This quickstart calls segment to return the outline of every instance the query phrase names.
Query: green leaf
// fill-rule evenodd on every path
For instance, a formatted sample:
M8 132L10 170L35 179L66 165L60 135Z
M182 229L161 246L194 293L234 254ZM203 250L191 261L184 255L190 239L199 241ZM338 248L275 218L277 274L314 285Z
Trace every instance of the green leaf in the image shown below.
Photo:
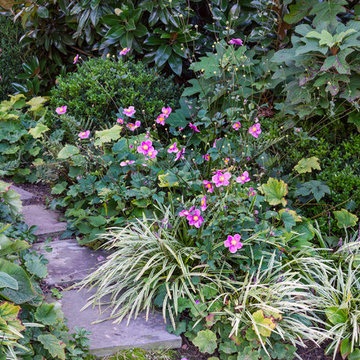
M8 274L4 272L0 272L0 288L8 288L16 290L18 290L18 284L17 280Z
M40 259L37 257L31 257L30 259L25 262L26 269L32 274L35 275L40 278L45 278L48 274L47 268L45 264L41 263Z
M347 49L340 51L337 55L331 56L327 58L326 59L321 68L322 71L327 71L332 68L336 69L336 71L340 74L345 74L349 75L351 72L350 66L346 61L346 57L354 51L354 49L348 48Z
M300 188L295 191L295 196L307 196L311 194L313 195L315 199L319 202L326 194L330 194L331 192L329 187L321 182L322 181L315 180L311 180L307 182L302 184Z
M294 168L299 174L310 172L312 172L313 169L321 170L320 164L319 163L319 159L316 157L313 157L309 158L305 158L301 159L298 163Z
M348 360L360 360L360 351L357 347L355 350L354 348L354 351L349 355Z
M62 359L60 360L65 360L65 353L64 348L65 350L66 345L52 334L43 334L38 336L38 341L43 345L46 350L48 350L52 357Z
M340 324L344 324L346 323L348 319L348 315L345 309L341 309L338 307L334 306L326 309L325 308L325 313L329 321L334 325Z
M289 13L284 16L284 21L289 24L294 24L300 22L304 17L308 15L310 10L311 10L312 6L318 2L318 0L299 0L294 4L289 6Z
M62 148L58 154L58 159L67 159L73 156L74 155L79 154L79 150L77 146L67 144L66 146Z
M308 38L314 38L319 39L319 42L320 46L326 45L327 46L330 48L334 45L335 42L333 37L327 30L323 29L320 34L316 31L312 31L310 32L305 36Z
M62 193L66 190L67 186L67 182L65 181L62 182L57 184L51 189L51 194L53 194L58 195Z
M356 225L358 221L358 217L345 209L340 210L342 211L334 211L335 219L336 217L338 227L341 228L346 227L344 228L351 227L352 227Z
M99 215L97 216L89 216L88 219L89 223L93 226L96 227L100 227L105 224L106 224L107 221L106 220L103 216Z
M267 337L271 336L272 330L276 328L276 323L270 318L265 317L263 311L264 310L259 310L252 314L253 320L254 318L255 323L252 327L255 331L255 325L260 335Z
M179 76L181 75L182 71L182 67L183 65L181 57L177 55L173 52L168 59L168 62L173 72Z
M35 319L43 324L48 325L54 325L57 321L58 316L57 315L54 304L43 303L36 311L35 314Z
M158 68L161 68L166 62L169 58L172 53L172 50L170 46L166 45L161 45L156 52L155 59L155 63Z
M49 130L50 130L47 126L41 123L39 123L34 127L36 128L32 128L29 130L29 134L33 136L35 138L39 138L43 136L43 133L48 131Z
M212 354L216 349L217 347L217 338L215 333L210 330L202 330L204 331L199 331L197 335L193 341L193 344L199 348L200 352Z
M347 357L351 352L351 344L349 339L343 339L345 340L341 341L340 351L343 359L346 359Z
M96 131L95 133L95 137L97 138L94 143L97 146L101 146L105 143L108 143L112 141L118 140L120 137L120 133L123 127L116 125L115 124L112 128L101 131Z
M316 15L313 22L314 26L326 23L333 25L337 25L337 14L346 12L346 8L342 5L347 5L347 0L328 0L330 1L325 1L317 4L313 6L312 10L310 11L310 15Z
M37 10L37 13L39 17L43 18L47 18L49 17L49 13L48 9L44 6L39 6Z
M269 178L267 183L262 185L259 189L265 194L266 198L270 205L276 205L281 204L286 207L287 201L284 197L287 195L288 191L287 184L282 180L278 180L273 178Z

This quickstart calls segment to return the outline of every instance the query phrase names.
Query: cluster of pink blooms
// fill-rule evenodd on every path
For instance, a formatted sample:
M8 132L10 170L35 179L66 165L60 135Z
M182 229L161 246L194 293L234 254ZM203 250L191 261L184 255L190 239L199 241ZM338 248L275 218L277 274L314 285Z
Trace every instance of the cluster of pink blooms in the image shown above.
M169 117L169 116L172 111L171 107L163 107L162 109L162 113L157 117L156 122L157 123L164 126L165 124L165 119Z
M127 54L130 50L130 48L123 48L120 52L119 54L122 56Z
M212 178L212 180L216 187L227 186L229 185L229 179L231 178L231 174L228 172L222 173L222 171L217 171L215 175Z
M183 217L186 216L188 221L189 221L189 225L194 226L197 228L200 228L204 220L202 216L201 215L201 211L193 206L188 210L184 210L179 213L179 216Z
M127 160L120 162L120 166L121 166L123 167L134 163L135 161L130 160Z
M139 147L137 149L138 153L139 153L143 154L146 158L147 159L152 158L150 159L155 159L157 154L158 154L158 151L154 149L153 144L152 146L152 141L148 140L144 141L143 141Z

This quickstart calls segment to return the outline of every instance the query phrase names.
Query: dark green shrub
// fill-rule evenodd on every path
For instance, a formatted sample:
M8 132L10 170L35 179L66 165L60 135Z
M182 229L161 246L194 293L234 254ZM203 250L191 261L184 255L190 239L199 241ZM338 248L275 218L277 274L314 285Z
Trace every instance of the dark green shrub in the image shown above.
M14 81L17 74L22 71L22 51L18 42L21 35L19 24L14 24L12 18L0 14L0 101L6 98L8 94L13 91L11 84Z
M133 105L136 110L136 120L141 120L146 127L152 125L164 106L177 107L181 89L174 83L172 78L165 79L146 67L141 63L124 62L98 58L87 61L78 67L78 71L59 78L58 85L52 91L51 105L53 109L53 115L50 122L58 123L61 127L65 115L58 116L54 110L58 107L66 105L70 115L82 123L78 126L91 130L115 125L118 117L127 117L122 114L122 109Z

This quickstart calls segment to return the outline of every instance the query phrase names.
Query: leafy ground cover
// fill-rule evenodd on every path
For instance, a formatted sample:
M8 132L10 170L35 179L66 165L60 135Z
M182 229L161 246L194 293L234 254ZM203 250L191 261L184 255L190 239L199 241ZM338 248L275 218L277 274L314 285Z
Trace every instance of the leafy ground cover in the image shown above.
M203 354L213 360L237 360L294 359L299 354L307 359L303 347L315 344L324 347L327 355L352 360L360 357L358 328L359 270L359 103L360 93L359 70L360 22L358 5L341 0L288 1L282 3L249 1L241 5L234 1L190 2L186 9L182 0L161 6L145 0L135 8L133 2L125 2L121 8L85 2L69 10L59 3L61 14L70 11L61 28L72 37L67 46L73 47L83 37L84 48L75 59L66 57L72 71L59 77L49 94L32 98L19 94L0 104L0 161L4 166L1 174L25 181L47 180L52 186L52 208L63 208L69 224L65 237L74 234L82 245L107 248L111 254L105 263L82 282L82 286L98 287L88 303L97 304L106 294L110 297L116 322L157 306L168 320L168 330L185 337ZM42 28L58 5L45 3L24 20L26 31L35 26L46 36L56 36ZM157 68L187 74L185 87L176 86L180 81L146 68L143 63L155 63ZM87 59L89 44L108 55L98 59ZM67 22L80 17L75 37ZM21 2L12 9L23 17ZM58 72L62 60L53 52ZM68 50L57 43L58 50L65 55ZM28 44L32 43L33 32L27 32ZM207 17L212 13L213 23ZM41 42L36 45L43 51Z

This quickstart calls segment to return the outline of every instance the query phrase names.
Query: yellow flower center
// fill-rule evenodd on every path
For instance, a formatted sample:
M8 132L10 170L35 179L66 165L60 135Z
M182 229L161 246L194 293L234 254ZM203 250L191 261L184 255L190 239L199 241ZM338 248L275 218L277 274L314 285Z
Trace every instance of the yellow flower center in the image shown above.
M127 49L128 48L123 48L122 52L123 50L125 52Z
M199 217L198 219L198 216L194 216L193 219L194 221L198 221Z
M243 176L242 175L241 180L245 180L245 176Z
M234 247L237 243L237 242L234 238L231 242L231 243Z
M225 179L224 176L220 176L219 179L222 183Z
M147 144L146 146L145 144L143 147L144 150L147 150L148 148Z
M201 205L204 205L205 202L203 198L201 201Z
M170 149L173 149L174 147L174 145L172 145L171 144Z
M149 153L148 151L148 155L151 156L152 154L151 150Z
M211 184L207 184L206 186L207 188L211 188Z
M253 132L256 132L257 130L256 126L255 128L254 126L252 129Z

